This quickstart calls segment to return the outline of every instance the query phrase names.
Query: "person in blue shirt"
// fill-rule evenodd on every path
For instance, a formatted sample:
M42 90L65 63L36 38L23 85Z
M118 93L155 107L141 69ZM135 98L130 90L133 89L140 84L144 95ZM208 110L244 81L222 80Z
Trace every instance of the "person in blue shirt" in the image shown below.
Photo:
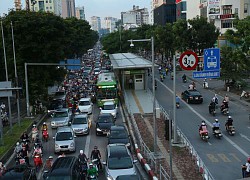
M220 128L220 124L217 118L216 120L215 118L215 122L213 124L213 133L216 129L217 130Z

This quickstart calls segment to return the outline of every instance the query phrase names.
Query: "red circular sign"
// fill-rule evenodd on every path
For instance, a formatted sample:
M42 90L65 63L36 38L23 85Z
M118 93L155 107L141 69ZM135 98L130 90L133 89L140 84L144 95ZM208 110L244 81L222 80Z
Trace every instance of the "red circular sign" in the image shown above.
M192 51L185 51L185 52L181 54L179 61L180 65L183 68L181 69L187 70L191 70L195 69L198 64L198 57L196 53Z

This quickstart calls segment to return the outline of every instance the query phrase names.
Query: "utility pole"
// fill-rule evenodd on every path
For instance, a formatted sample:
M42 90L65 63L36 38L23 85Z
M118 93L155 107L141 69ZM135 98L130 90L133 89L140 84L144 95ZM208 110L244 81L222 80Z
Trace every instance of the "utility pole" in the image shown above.
M30 11L30 5L29 1L31 0L26 0L26 10L29 11Z

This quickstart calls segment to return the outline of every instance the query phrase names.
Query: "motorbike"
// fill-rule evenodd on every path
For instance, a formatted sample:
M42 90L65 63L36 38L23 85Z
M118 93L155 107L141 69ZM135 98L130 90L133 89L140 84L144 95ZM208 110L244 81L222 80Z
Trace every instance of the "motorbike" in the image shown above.
M100 168L101 170L101 163L100 159L94 159L92 160L93 166L97 169L97 173Z
M79 164L80 168L80 174L81 180L85 180L86 179L88 167L87 162L80 162L80 166Z
M214 117L216 114L216 108L213 108L209 106L209 113L213 115Z
M199 134L202 140L207 142L209 138L208 134L208 130L204 129L205 130L199 130Z
M48 142L49 134L48 135L48 130L46 129L44 129L42 133L42 137L43 141L44 141Z
M176 107L177 109L180 108L180 103L178 102L176 102Z
M229 126L227 127L226 125L226 130L229 135L234 136L235 132L235 130L234 126Z
M37 173L39 170L39 168L41 168L43 164L41 154L35 154L33 158L34 163L36 171Z
M29 146L28 142L30 142L26 139L22 139L22 140L21 144L23 148L24 146L26 150L29 150Z
M161 82L163 82L164 78L162 77L160 77Z
M240 99L244 98L242 97L248 98L250 95L250 93L243 90L240 96Z
M229 109L227 108L223 108L225 109L221 109L221 112L223 115L227 115L228 117L229 113Z
M203 87L204 89L208 89L208 82L203 82Z
M187 79L186 78L182 78L183 83L186 83L187 81Z
M87 178L90 180L97 180L97 176L95 175L91 175Z
M213 131L213 135L217 138L220 139L222 136L221 130L220 129L216 129Z

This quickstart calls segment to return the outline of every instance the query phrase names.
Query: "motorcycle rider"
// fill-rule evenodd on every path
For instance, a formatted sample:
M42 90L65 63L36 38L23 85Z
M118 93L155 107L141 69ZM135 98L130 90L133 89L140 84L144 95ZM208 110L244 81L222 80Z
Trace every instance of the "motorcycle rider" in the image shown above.
M80 150L80 154L78 156L79 163L82 164L88 161L88 159L86 155L84 154L83 150Z
M206 77L203 82L203 88L208 88L208 83Z
M160 77L161 82L163 82L164 77L162 73L161 72Z
M23 142L24 138L27 142L29 138L29 137L26 131L24 132L23 133L20 138Z
M248 177L246 176L250 174L250 157L248 157L247 160L246 164L242 165L242 172L243 178Z
M37 144L35 144L35 150L34 148L33 156L37 154L38 154L42 155L42 151L41 147Z
M43 122L42 129L42 131L47 130L48 130L48 126L47 126L46 122Z
M209 107L209 113L212 113L215 109L216 105L215 102L210 102Z
M186 82L186 76L185 73L182 77L183 82Z
M207 125L204 120L203 120L199 128L199 131L207 130L205 129L207 129ZM203 132L200 132L201 133Z
M217 94L215 94L211 101L211 102L215 102L213 103L218 104L218 99Z
M219 129L220 128L220 124L218 120L219 119L215 119L215 122L213 124L213 128L212 129L214 134L214 131Z
M94 150L92 150L90 158L92 159L90 160L97 159L98 159L98 165L99 167L97 168L102 169L102 165L100 161L101 157L101 155L100 151L99 151L97 146L94 146Z
M229 103L229 97L226 95L228 94L226 94L223 100L224 101L228 103Z
M16 144L15 150L14 150L16 154L20 153L21 149L22 151L22 146L18 141Z
M87 171L87 175L88 179L91 179L89 177L92 175L96 176L97 178L98 174L97 169L94 167L92 163L89 164L89 169Z
M25 159L26 164L29 165L29 163L28 150L26 149L27 148L23 146L21 151L20 152L20 156Z
M226 110L224 109L228 109L229 108L228 103L227 101L223 100L223 101L220 108L222 113L223 112Z
M32 133L32 141L33 143L36 139L38 133L38 129L35 124L33 124Z
M225 124L226 128L227 131L229 127L229 126L233 126L233 120L231 116L228 116L228 118Z
M180 99L176 94L176 106L179 106L180 104Z

